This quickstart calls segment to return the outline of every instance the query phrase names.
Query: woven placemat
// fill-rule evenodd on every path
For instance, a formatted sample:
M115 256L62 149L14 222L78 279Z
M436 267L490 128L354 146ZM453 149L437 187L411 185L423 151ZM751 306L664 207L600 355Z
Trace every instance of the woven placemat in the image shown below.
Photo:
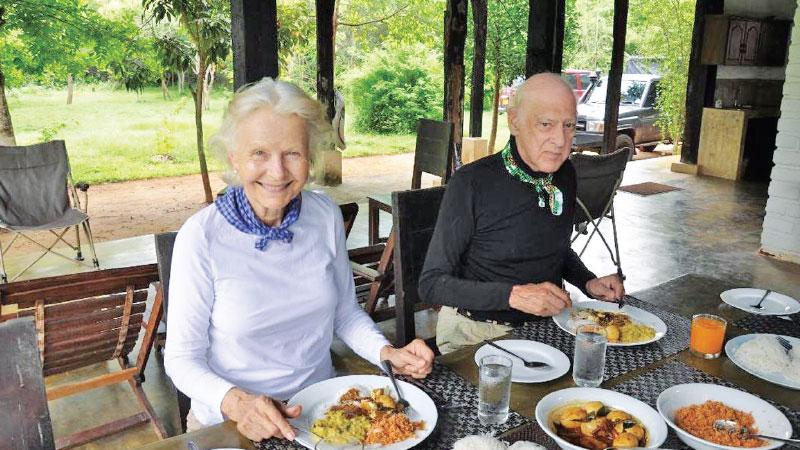
M438 362L434 362L432 373L424 379L420 380L404 379L420 388L429 395L437 406L439 417L436 425L430 436L414 449L446 450L451 449L456 440L469 435L484 434L496 435L530 422L525 417L513 411L510 412L508 420L504 424L495 426L485 426L480 423L477 415L478 395L478 389L451 369ZM254 443L259 450L291 450L305 448L292 442L274 439L260 443ZM469 405L468 407L450 408L455 405Z
M800 338L800 314L791 315L791 320L782 319L776 316L754 315L749 315L733 323L735 325L755 333L764 333L784 335Z
M638 308L648 311L662 319L667 326L667 334L658 341L645 345L626 347L607 347L604 380L610 379L638 368L644 367L688 348L691 324L689 320L676 314L662 310L646 302L630 299L627 303ZM512 335L519 338L537 341L553 346L566 354L572 362L574 350L574 337L561 329L551 319L529 322L513 330Z
M614 387L614 390L634 397L646 403L655 408L658 395L666 389L677 384L690 383L708 383L740 389L732 383L705 373L689 366L685 363L680 361L670 361L657 369L640 375ZM781 411L789 420L794 430L800 429L800 411L789 408L771 401L767 401ZM667 441L662 445L667 448L682 449L688 449L688 447L680 441L674 431L670 429Z

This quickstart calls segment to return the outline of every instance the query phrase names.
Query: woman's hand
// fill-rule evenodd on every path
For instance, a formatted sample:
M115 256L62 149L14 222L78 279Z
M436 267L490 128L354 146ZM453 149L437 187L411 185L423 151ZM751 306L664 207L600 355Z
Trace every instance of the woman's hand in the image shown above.
M254 441L259 441L273 437L283 438L294 441L296 434L286 418L297 418L303 408L299 405L289 407L265 395L257 395L248 393L238 388L231 388L223 399L221 406L221 410L224 415L237 423L237 430L246 437Z
M380 356L381 360L389 360L395 373L410 376L414 378L423 378L431 372L434 355L432 350L427 346L423 340L417 338L404 347L398 349L387 345L381 349Z

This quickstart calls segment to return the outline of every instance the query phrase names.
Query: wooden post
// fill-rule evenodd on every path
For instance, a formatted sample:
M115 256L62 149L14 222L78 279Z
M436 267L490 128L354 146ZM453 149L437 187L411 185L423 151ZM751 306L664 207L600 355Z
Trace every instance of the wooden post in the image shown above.
M713 14L722 14L724 10L724 0L698 0L696 4L690 57L689 62L685 109L685 123L682 140L680 136L672 137L674 143L682 141L680 161L686 164L696 164L698 160L698 151L702 121L703 107L712 107L716 73L716 66L709 66L701 64L701 57L706 19L706 15Z
M605 110L605 120L602 153L612 153L616 148L617 126L618 122L621 82L623 68L628 8L628 0L614 0L613 33L613 40L611 62L611 66L609 71Z
M480 137L482 134L482 116L484 100L485 66L486 35L487 31L487 5L486 0L471 0L473 11L474 45L474 49L472 73L472 85L470 107L470 122L469 133L470 137Z
M326 110L326 118L331 121L335 113L334 100L334 24L335 0L316 0L316 21L317 33L316 37L317 51L317 98L324 106ZM329 186L340 185L342 180L341 171L341 154L332 146L320 155L324 161L317 161L317 174L316 181L321 184Z
M554 46L557 4L563 0L529 0L528 32L526 56L526 78L537 73L552 71L554 64Z
M552 73L560 74L562 70L563 58L563 49L565 29L565 6L566 0L557 0L555 7L553 47L553 58L551 68Z
M276 0L231 0L231 25L234 73L234 90L246 84L257 81L264 77L278 78L279 73L277 20L277 11Z
M453 140L455 147L456 158L460 159L460 149L463 132L464 96L464 81L465 77L464 56L467 22L467 11L468 5L467 0L447 0L447 8L445 18L445 64L444 68L445 88L444 97L445 103L443 119L454 124L454 133Z

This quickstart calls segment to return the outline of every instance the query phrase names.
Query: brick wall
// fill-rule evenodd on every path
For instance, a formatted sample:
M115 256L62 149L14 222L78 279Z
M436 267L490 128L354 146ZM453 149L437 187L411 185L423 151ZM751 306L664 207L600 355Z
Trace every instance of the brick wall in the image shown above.
M800 8L795 13L795 26L792 31L792 36L781 106L781 117L778 123L778 133L773 161L775 165L771 173L771 181L768 192L769 196L767 204L761 240L763 251L783 259L800 263L800 25Z

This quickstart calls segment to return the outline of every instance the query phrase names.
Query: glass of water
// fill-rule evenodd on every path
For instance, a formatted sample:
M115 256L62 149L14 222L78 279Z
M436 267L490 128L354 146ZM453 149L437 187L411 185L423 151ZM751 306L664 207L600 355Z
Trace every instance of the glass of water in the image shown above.
M583 323L576 326L575 346L573 368L573 378L576 385L583 387L598 387L601 383L603 379L607 341L606 333L603 327L593 323Z
M489 355L481 358L479 372L479 407L478 414L480 422L484 425L496 425L504 423L508 419L509 411L511 380L513 363L508 357L497 355Z

